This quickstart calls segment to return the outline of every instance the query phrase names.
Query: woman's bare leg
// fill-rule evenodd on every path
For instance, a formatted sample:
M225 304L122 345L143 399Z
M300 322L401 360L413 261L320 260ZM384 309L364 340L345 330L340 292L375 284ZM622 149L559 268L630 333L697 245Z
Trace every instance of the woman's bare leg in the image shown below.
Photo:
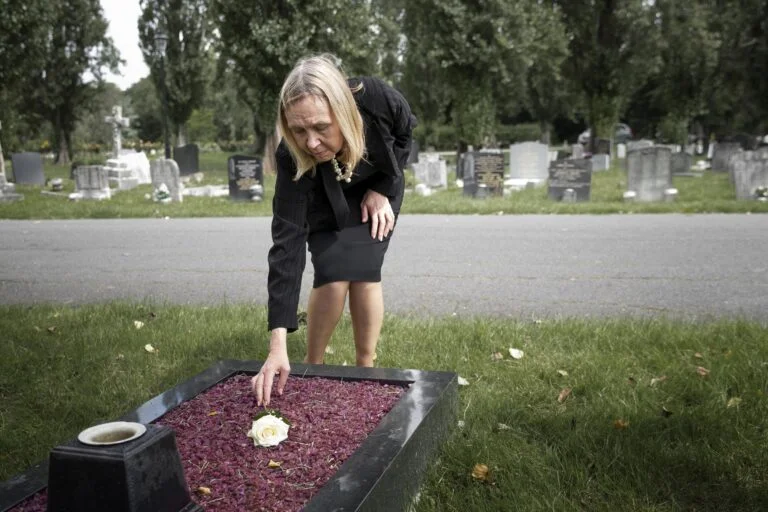
M376 349L383 321L384 310L382 286L380 282L350 282L349 287L349 305L352 321L355 342L357 366L372 367L375 359Z
M350 282L340 281L326 284L311 290L308 307L307 322L307 354L303 362L313 364L323 364L325 350L336 326L343 312L346 298Z

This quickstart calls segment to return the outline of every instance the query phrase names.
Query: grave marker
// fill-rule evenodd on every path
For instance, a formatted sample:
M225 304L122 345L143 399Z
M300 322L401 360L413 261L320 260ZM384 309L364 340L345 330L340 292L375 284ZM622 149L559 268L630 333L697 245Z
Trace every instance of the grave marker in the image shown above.
M263 186L263 168L261 159L251 156L235 155L228 158L228 169L229 195L232 200L252 200L253 196L252 187L259 185Z
M195 144L188 144L184 146L174 148L173 153L173 159L178 165L180 175L185 176L199 172L199 147Z
M627 160L628 164L628 192L634 192L634 199L641 202L657 202L665 199L665 191L671 188L671 174L670 165L671 151L668 147L655 147L639 149L629 152Z
M549 170L548 193L549 198L556 201L564 201L568 202L577 201L589 201L590 197L592 172L590 159L570 159L553 162L550 166Z
M167 187L172 202L183 202L183 190L184 186L181 182L180 174L178 164L173 160L160 158L151 162L150 170L153 190L158 189L163 183Z
M41 154L37 152L24 152L22 153L15 153L11 155L14 181L17 184L45 185L45 177L43 167L43 162Z

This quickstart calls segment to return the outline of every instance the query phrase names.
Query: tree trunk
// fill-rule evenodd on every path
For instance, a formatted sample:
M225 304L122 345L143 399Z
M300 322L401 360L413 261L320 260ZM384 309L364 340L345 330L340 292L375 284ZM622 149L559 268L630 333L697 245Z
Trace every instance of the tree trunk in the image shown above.
M182 123L184 124L176 125L176 147L180 147L187 144L187 127L186 123Z
M69 137L65 132L63 128L58 128L57 147L57 152L56 163L61 164L68 164L71 162L68 141Z

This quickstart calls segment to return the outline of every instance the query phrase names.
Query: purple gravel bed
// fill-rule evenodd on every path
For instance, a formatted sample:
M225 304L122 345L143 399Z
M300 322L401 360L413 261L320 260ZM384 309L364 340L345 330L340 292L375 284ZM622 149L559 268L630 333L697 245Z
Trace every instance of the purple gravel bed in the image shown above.
M260 411L250 388L250 376L236 375L177 407L155 422L173 428L190 492L195 502L209 512L262 511L299 511L335 473L342 463L355 452L362 442L397 402L405 391L404 387L367 381L346 382L334 379L289 377L283 396L273 395L271 407L279 410L291 423L288 439L273 448L256 447L246 435L251 426L253 416ZM47 501L44 490L10 510L13 512L45 512ZM280 468L269 468L270 460L280 464ZM210 489L210 494L200 492L199 487Z

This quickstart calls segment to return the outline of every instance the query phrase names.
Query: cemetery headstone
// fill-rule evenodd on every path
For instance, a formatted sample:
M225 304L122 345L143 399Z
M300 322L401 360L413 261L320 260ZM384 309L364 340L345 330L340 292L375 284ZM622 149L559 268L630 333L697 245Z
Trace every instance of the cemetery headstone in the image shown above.
M475 197L486 196L503 196L504 172L504 158L502 153L498 152L479 151L477 152L465 153L465 171L463 195Z
M739 143L729 142L718 142L715 146L712 158L712 170L718 172L729 172L729 165L731 157L742 150Z
M665 190L671 188L671 171L670 166L671 152L669 148L657 146L630 151L627 158L628 166L628 192L633 192L635 200L641 202L656 202L665 200Z
M606 154L594 154L591 158L591 168L593 172L601 171L605 171L610 169L610 155Z
M584 156L584 146L581 144L574 144L573 146L572 144L572 149L571 158L576 159L582 159Z
M88 199L103 200L111 198L111 190L109 186L107 167L95 165L96 166L80 166L75 171L75 192L69 195L69 198L73 200Z
M673 175L691 175L690 171L693 164L693 157L686 152L680 152L676 153L672 153L670 159L670 167Z
M167 187L169 196L173 202L183 202L183 185L181 182L179 167L175 160L165 159L157 159L152 161L150 169L152 180L152 187L156 190L163 185Z
M617 158L620 159L624 159L626 158L627 148L626 144L617 144L616 148L617 150Z
M150 164L149 160L144 152L128 151L115 158L108 159L106 163L108 170L111 185L116 187L119 190L127 190L135 187L141 184L147 184L151 183L150 169Z
M768 187L768 150L758 150L756 151L746 151L735 155L732 160L733 174L733 178L737 200L751 200L756 198L756 190L760 187Z
M11 155L14 181L17 184L45 185L45 177L43 167L43 162L41 154L37 152L25 152L23 153L16 153Z
M447 188L447 168L446 161L440 158L440 154L433 152L420 153L418 162L412 164L417 182L422 183L431 188Z
M193 174L199 171L199 147L195 144L188 144L184 146L174 148L173 153L173 160L175 160L178 165L180 175L184 176Z
M646 139L642 139L635 141L627 141L627 153L634 150L646 148L654 146L654 142Z
M549 198L556 201L589 201L590 197L592 176L591 161L587 159L569 159L553 162L550 166L549 170L548 193Z
M253 187L258 185L263 187L263 169L261 159L251 156L235 155L228 158L228 169L229 195L232 200L245 200L249 201L253 199Z
M112 128L113 134L113 157L119 157L122 150L122 128L125 128L129 126L130 122L129 118L124 118L122 115L122 106L113 106L112 111L112 115L105 117L105 122L109 124Z
M509 153L510 156L509 179L522 182L524 187L529 181L535 184L543 184L548 177L549 162L548 149L547 145L537 142L525 142L511 145Z

